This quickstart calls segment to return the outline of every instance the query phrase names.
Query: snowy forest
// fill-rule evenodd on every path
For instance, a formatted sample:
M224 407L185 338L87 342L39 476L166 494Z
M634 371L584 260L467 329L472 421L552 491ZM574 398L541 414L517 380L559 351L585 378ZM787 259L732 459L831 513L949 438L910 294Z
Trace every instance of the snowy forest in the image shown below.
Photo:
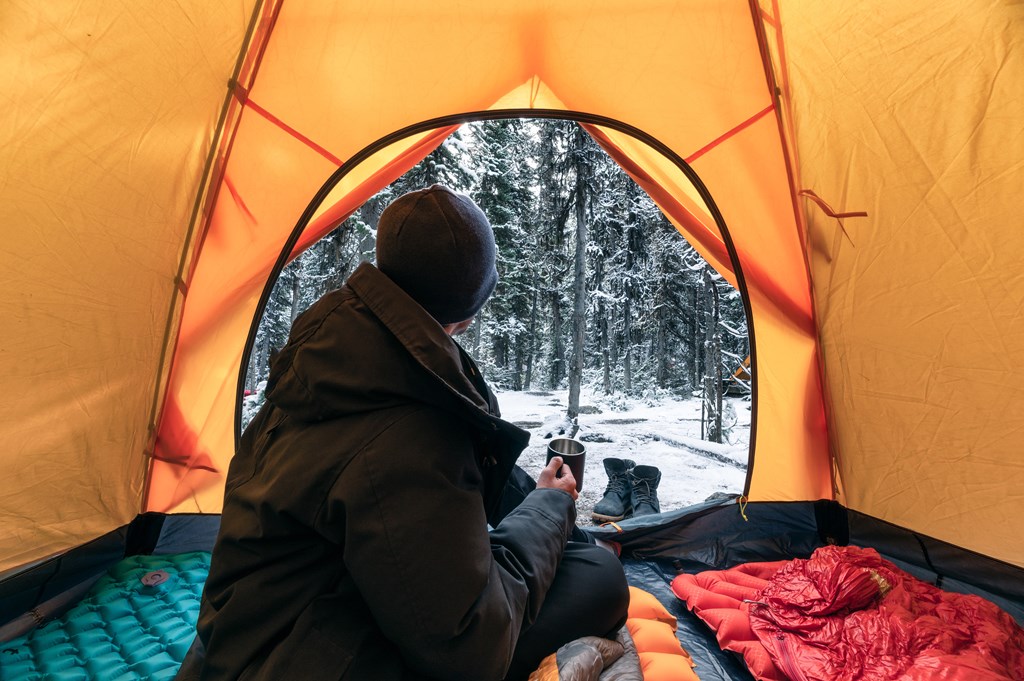
M340 286L361 261L373 261L375 226L384 207L400 194L439 182L472 197L490 218L497 243L499 280L495 293L459 341L480 364L491 384L499 391L568 390L566 419L574 423L581 409L581 387L589 393L621 398L700 400L701 439L723 443L723 397L749 394L749 375L742 369L749 353L744 311L740 294L721 278L676 231L653 202L578 124L570 121L513 119L466 124L423 161L369 201L339 227L290 263L279 277L260 325L247 371L245 421L259 403L272 351L283 346L294 318L327 291Z

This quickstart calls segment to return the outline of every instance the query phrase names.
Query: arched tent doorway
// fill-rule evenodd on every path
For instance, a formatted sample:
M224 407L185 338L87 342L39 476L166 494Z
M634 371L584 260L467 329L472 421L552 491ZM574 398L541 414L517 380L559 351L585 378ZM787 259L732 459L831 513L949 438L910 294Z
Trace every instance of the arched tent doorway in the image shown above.
M479 194L503 221L494 225L500 251L517 242L499 261L500 286L460 344L469 350L496 391L511 390L513 404L545 396L533 409L550 415L520 415L521 425L557 417L548 391L571 388L573 377L565 375L569 350L581 346L575 378L576 406L568 417L590 443L667 441L682 449L678 463L668 450L657 454L671 470L693 466L669 485L670 509L701 500L714 491L745 492L750 450L751 381L747 375L744 400L728 401L715 385L729 381L732 360L707 353L705 342L720 348L723 336L734 337L735 362L749 355L748 308L742 295L742 272L726 252L728 281L709 274L710 268L651 199L585 130L605 141L605 130L617 131L673 163L701 212L714 216L722 240L706 238L702 251L720 259L723 251L734 250L718 211L692 169L665 147L618 122L585 115L582 129L570 112L532 110L523 112L483 112L421 124L375 143L356 158L367 158L390 142L433 125L447 131L461 127L412 169L355 211L338 212L337 190L347 174L358 171L354 162L343 165L321 188L286 241L255 310L239 374L239 393L248 396L236 406L236 436L263 403L260 382L268 377L268 357L285 343L288 324L326 291L340 285L360 260L372 259L372 231L383 204L401 193L439 180L474 197L480 185L492 188ZM598 418L583 414L626 411L660 403L659 425L637 426L638 432L603 435L593 430L648 421L648 413ZM724 406L726 432L698 454L674 438L703 439L705 428L721 427ZM559 200L561 173L538 170L556 163L580 183ZM625 445L596 444L589 459L603 477L598 450L623 450L625 458L638 455ZM728 463L728 485L712 482L701 472L710 458L713 471ZM575 315L563 305L576 294L566 282L576 281L584 301ZM528 203L512 206L497 197L496 184ZM577 317L583 341L570 343L567 324ZM586 261L575 276L560 265L565 257ZM717 316L719 294L729 298L720 308L729 318L712 322L712 295ZM311 236L318 239L300 257L295 244ZM641 171L637 178L661 195L666 193ZM579 412L581 382L591 394L583 412ZM538 431L532 443L539 451L548 435ZM599 367L604 376L600 387L589 373ZM727 435L743 411L735 440ZM500 129L500 144L483 142ZM581 248L576 222L586 225ZM544 134L557 136L548 144L536 141ZM557 253L564 239L570 242L568 253ZM503 414L510 421L509 404L501 400ZM632 163L611 147L628 166Z

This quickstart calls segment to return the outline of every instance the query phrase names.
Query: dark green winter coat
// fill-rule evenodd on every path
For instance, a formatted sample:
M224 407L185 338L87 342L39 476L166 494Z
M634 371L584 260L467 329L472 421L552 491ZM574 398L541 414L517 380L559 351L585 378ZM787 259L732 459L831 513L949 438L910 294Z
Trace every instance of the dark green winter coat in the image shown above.
M206 649L203 681L236 679L276 681L334 679L377 681L424 679L498 680L504 676L522 626L535 618L560 561L576 515L571 495L555 489L535 490L489 534L487 519L497 520L501 491L529 435L497 417L492 397L469 358L426 312L375 267L364 263L342 288L325 296L295 321L289 342L272 364L265 406L246 430L229 470L223 516L197 629Z

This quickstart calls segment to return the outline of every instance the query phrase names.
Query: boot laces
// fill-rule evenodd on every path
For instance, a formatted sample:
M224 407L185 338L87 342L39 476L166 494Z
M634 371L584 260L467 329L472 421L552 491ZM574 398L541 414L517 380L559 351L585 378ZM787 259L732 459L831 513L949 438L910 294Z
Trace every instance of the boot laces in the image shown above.
M609 478L609 481L605 491L605 495L612 493L621 495L628 492L628 482L625 475L614 475Z
M655 492L652 488L649 480L642 478L636 478L634 482L633 489L637 504L645 503L653 505Z

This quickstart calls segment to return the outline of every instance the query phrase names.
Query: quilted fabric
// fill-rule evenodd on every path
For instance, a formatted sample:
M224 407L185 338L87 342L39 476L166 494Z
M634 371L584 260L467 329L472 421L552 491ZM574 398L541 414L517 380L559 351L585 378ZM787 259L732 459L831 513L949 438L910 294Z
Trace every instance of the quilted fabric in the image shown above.
M626 626L633 640L640 659L644 681L698 681L698 677L693 668L694 664L688 652L683 649L676 635L677 621L652 594L636 587L629 586L630 598Z
M571 642L543 660L540 666L530 677L530 681L699 681L691 657L682 647L676 635L677 619L649 592L630 586L630 599L626 624L619 634L619 643L595 637L588 637Z
M884 559L873 549L831 546L817 549L810 559L775 563L754 563L724 571L678 576L672 583L673 592L715 630L722 648L740 653L757 679L764 681L938 681L1024 681L1024 630L995 605L976 596L947 592L912 577Z
M0 681L168 681L174 677L194 636L201 592L209 570L210 554L204 551L167 556L132 556L121 561L96 583L85 598L60 618L0 646Z
M685 602L688 608L696 614L714 630L721 648L741 655L754 677L760 681L788 681L788 677L776 667L769 654L751 627L749 607L752 600L768 585L768 581L787 561L744 564L725 571L708 571L696 574L681 574L673 580L671 587L676 596Z
M795 560L775 573L750 610L752 628L778 665L795 681L935 681L1024 681L1024 631L996 605L979 597L945 591L905 573L870 548L830 546L817 549L809 560Z

